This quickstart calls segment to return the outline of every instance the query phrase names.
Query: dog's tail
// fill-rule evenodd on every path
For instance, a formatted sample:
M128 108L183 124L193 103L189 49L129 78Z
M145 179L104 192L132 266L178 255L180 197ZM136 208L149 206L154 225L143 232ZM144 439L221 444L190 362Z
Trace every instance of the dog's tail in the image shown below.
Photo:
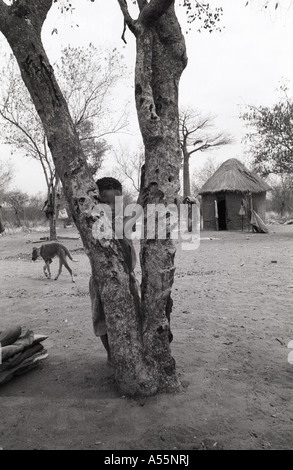
M64 246L65 251L67 256L68 256L71 261L78 263L80 261L78 260L74 260L71 255L70 251Z

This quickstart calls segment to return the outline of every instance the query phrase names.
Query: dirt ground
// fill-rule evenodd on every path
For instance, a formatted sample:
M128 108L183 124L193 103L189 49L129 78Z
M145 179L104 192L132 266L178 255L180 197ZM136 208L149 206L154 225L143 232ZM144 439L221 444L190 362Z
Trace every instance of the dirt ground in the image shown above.
M111 368L106 365L106 355L99 340L93 335L88 291L89 263L80 241L64 240L79 264L71 263L76 273L76 285L72 284L68 273L64 271L57 282L49 281L43 276L42 261L31 262L32 242L45 235L41 233L11 235L0 238L0 330L16 324L50 336L45 343L49 356L40 367L0 387L0 449L105 449L109 450L138 449L166 450L175 449L293 449L293 366L288 363L288 342L293 339L292 317L293 295L292 263L293 259L293 226L271 226L269 235L235 232L203 232L199 249L191 253L178 249L176 263L177 267L173 293L174 307L172 318L173 343L172 348L184 390L178 394L162 395L139 401L126 399L116 392ZM73 235L73 230L60 230L59 235ZM54 260L51 271L57 272L58 262Z

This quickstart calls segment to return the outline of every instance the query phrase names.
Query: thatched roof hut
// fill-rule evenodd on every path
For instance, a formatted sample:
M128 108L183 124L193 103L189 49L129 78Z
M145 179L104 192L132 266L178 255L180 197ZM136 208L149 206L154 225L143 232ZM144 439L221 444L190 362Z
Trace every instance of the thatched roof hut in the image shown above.
M249 171L241 162L236 159L229 159L221 165L215 173L208 180L203 186L199 193L202 197L203 229L212 230L218 229L223 230L237 230L250 227L250 217L252 209L256 211L263 220L265 219L266 197L266 191L271 188L257 175Z

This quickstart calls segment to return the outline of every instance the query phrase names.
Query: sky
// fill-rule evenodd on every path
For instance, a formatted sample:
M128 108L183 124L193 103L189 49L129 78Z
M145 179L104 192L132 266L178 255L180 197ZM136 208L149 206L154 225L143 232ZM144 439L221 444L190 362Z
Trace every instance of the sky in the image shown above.
M221 22L222 31L211 33L206 32L198 33L195 23L186 36L188 65L183 73L180 84L180 105L194 108L205 114L214 116L216 128L227 132L234 137L233 143L215 151L206 153L196 153L191 160L191 174L203 167L207 159L212 157L218 163L230 158L250 159L246 153L243 138L247 130L238 115L245 109L245 105L271 105L278 100L278 88L282 80L286 80L291 95L293 95L293 5L289 0L281 0L279 8L262 9L265 0L251 0L246 8L246 0L211 0L210 5L222 5L224 12ZM118 111L126 101L130 101L130 128L127 135L120 134L110 137L110 143L117 149L126 144L131 151L136 149L141 142L135 111L133 90L135 55L135 41L129 30L126 35L127 45L121 40L123 21L117 0L97 0L93 3L85 0L74 0L75 12L71 15L62 15L55 6L50 11L43 29L43 41L48 55L52 62L56 61L60 56L62 48L69 44L73 46L86 46L90 43L109 49L116 48L123 54L130 73L128 84L121 80L115 102ZM15 176L12 186L32 194L45 191L44 179L40 165L32 159L24 158L19 151L11 155L8 145L0 145L0 160L11 162L14 168ZM113 161L110 157L104 166L101 175L111 174ZM0 37L0 56L10 51L5 39ZM184 10L177 8L183 31L187 30ZM51 34L54 28L58 29L58 34Z

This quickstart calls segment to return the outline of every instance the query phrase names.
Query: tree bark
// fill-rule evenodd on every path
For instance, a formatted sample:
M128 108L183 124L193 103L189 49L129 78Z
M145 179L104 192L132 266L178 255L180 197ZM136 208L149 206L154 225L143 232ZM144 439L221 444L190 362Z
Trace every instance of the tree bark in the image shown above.
M54 213L49 215L49 231L50 231L49 235L50 241L52 241L57 240L56 223L56 214Z
M160 203L165 205L177 203L177 198L180 187L179 178L181 163L181 154L179 134L178 87L180 77L187 63L185 43L174 9L174 1L170 5L166 12L155 21L143 23L137 35L137 53L135 83L136 104L140 128L145 146L145 185L149 195L146 202L152 204ZM169 342L169 318L172 302L171 293L175 268L174 267L175 248L171 240L150 240L144 239L141 243L142 291L143 336L144 352L147 362L155 364L160 382L160 388L176 389L180 384L176 373L175 362L171 354ZM146 209L145 211L145 224L147 224Z
M48 185L48 192L47 197L48 205L50 209L47 214L48 214L49 226L49 237L50 241L58 240L57 239L57 191L58 181L55 181L55 184L51 179Z
M190 194L191 190L190 189L190 169L189 164L190 156L187 150L183 149L183 196L184 198L191 195Z
M56 229L57 221L57 209L56 192L54 187L54 190L52 194L52 213L49 214L49 221L50 239L51 241L56 240L57 240L57 227Z

